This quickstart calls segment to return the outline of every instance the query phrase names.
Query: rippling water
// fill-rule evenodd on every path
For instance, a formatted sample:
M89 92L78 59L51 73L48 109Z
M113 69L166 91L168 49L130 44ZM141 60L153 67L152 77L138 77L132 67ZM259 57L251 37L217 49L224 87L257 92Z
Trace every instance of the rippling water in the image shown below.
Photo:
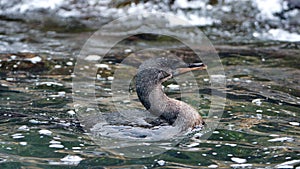
M84 168L88 167L141 168L163 167L176 168L290 168L296 168L300 166L300 143L299 139L300 131L300 99L299 42L258 41L254 35L270 36L262 33L270 28L259 29L261 32L253 33L254 28L242 22L247 29L246 33L248 42L243 41L244 32L238 33L240 29L228 26L232 32L227 32L220 28L212 26L204 29L216 43L216 48L221 58L226 74L227 88L220 90L227 93L226 106L220 124L208 140L201 140L194 138L184 140L172 149L151 157L136 159L119 156L103 149L93 142L82 129L76 117L72 95L72 74L78 52L85 41L92 33L90 27L75 23L69 27L55 23L29 21L3 10L1 14L0 27L0 162L0 168ZM96 95L98 107L102 111L109 112L115 110L115 103L111 102L111 85L115 71L122 59L142 46L155 46L180 56L193 56L192 52L165 37L149 37L141 35L124 40L104 59L99 67L96 86ZM197 81L200 88L200 97L184 101L199 103L199 113L205 117L208 113L210 101L210 81L207 74L196 72ZM176 90L176 84L170 80L165 86L165 90L170 97L180 98L180 91ZM137 107L141 108L133 88L131 102ZM129 101L125 100L117 104L121 107L129 107ZM288 29L293 32L297 26L289 26L293 19L283 22L289 25ZM13 3L0 4L10 10ZM13 9L21 9L25 11L25 7L20 4ZM176 4L178 8L190 11L181 4ZM69 14L75 16L76 10L69 10ZM218 25L219 14L213 21ZM230 6L225 3L223 13ZM138 5L129 8L133 9L140 8ZM287 13L286 17L292 17L292 13ZM196 84L186 84L186 88ZM217 30L222 36L214 34ZM57 10L57 6L49 6ZM228 43L228 35L232 38ZM58 8L62 11L68 8ZM158 5L166 7L163 3Z
M221 167L225 168L232 167L273 167L292 160L292 166L299 166L299 143L299 82L299 71L297 60L292 60L283 56L279 56L278 52L273 53L269 45L259 47L257 52L251 50L251 46L244 46L242 50L237 50L233 47L216 46L219 51L225 68L228 84L226 90L228 96L224 113L218 128L208 140L201 140L193 139L185 141L174 148L160 155L142 159L133 159L116 156L102 149L96 145L84 134L79 126L74 114L71 92L71 74L76 59L56 58L49 55L21 53L1 55L1 92L0 107L1 115L0 120L1 142L1 166L5 168L34 167L46 168L52 166L75 166L80 167L87 166L144 167L164 166L191 167ZM110 86L114 70L118 67L115 60L108 58L103 62L98 83L97 97L99 101L99 108L103 111L111 111L113 106L110 101L111 94ZM201 96L199 110L205 116L209 108L209 83L208 76L204 74L196 74L198 82L201 87L200 92ZM289 57L296 59L298 50L283 48L279 53L290 52ZM185 49L169 49L177 54L188 53ZM170 89L168 93L171 97L178 97L178 91ZM277 44L282 47L287 44Z

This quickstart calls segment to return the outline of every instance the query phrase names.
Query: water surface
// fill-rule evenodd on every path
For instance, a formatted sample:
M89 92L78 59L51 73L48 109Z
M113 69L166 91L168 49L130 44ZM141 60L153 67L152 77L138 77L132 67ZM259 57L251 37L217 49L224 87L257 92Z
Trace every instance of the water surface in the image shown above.
M215 45L225 69L227 88L218 90L227 94L226 106L220 123L218 127L207 141L194 138L187 138L173 148L161 154L150 157L137 159L124 157L105 150L94 143L82 129L77 118L72 97L72 74L77 56L82 46L98 25L94 25L87 20L93 13L89 15L80 15L74 20L39 15L35 15L32 20L27 20L17 12L2 11L0 19L0 162L0 168L84 168L89 167L99 168L103 167L120 168L151 168L155 167L186 168L274 168L300 167L300 143L299 138L300 132L300 97L299 42L281 42L267 39L260 35L270 30L270 25L282 30L287 24L287 31L296 32L298 25L293 19L280 21L278 16L265 23L265 19L260 20L256 23L251 21L256 20L258 16L247 12L250 2L236 4L238 11L224 12L229 16L233 15L237 20L220 19L224 14L215 8L209 13L215 14L214 23L202 28ZM98 108L104 112L111 112L116 111L115 105L126 108L143 108L138 100L133 86L130 102L111 102L111 86L114 74L120 63L126 56L136 51L142 46L156 47L179 56L184 56L188 59L193 58L195 54L172 39L165 37L139 35L128 39L122 42L107 55L101 63L96 82L96 95ZM205 117L208 113L209 109L211 89L209 76L205 73L195 72L197 82L200 87L199 91L190 90L186 96L196 92L200 93L200 98L183 97L183 100L198 106L199 113ZM166 93L171 97L180 99L180 91L167 87L175 82L171 80L164 84ZM188 89L196 84L187 84L181 88ZM107 16L100 25L113 19ZM178 6L188 13L193 10ZM226 11L230 4L225 4L222 10ZM284 14L289 18L293 18L292 13ZM258 38L252 35L258 29ZM67 9L53 6L54 9L65 10ZM238 20L245 17L246 22ZM2 8L11 9L2 4ZM87 25L78 24L78 20ZM199 17L206 13L202 11ZM12 7L13 3L6 3ZM233 25L243 25L238 27Z

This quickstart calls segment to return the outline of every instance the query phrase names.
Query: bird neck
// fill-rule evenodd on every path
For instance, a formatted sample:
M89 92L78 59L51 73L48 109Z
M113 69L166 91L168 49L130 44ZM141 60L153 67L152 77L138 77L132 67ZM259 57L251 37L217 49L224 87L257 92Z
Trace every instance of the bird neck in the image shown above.
M151 112L151 113L158 114L163 108L163 106L165 106L167 101L169 100L169 97L163 92L161 84L143 84L145 83L137 85L137 91L139 99L145 108Z
M139 99L146 109L152 113L158 115L162 111L168 109L164 107L166 107L167 103L170 98L166 95L162 89L162 85L161 83L165 80L160 77L160 71L156 69L149 69L145 70L141 70L137 75L136 80L136 89Z
M157 72L150 69L146 71L142 71L137 74L136 81L136 89L139 99L144 106L149 112L162 118L167 121L171 125L178 126L180 130L184 130L188 128L193 128L196 124L201 124L202 120L201 116L198 113L194 108L183 102L170 98L166 95L162 89L162 82L157 76Z

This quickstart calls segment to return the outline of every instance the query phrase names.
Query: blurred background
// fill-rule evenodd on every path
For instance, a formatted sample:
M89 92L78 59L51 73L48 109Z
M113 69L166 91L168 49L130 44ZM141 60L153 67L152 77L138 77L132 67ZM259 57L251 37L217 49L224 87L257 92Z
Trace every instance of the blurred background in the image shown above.
M28 50L45 49L52 50L51 43L63 43L58 38L54 38L56 33L71 33L90 32L115 19L132 14L138 14L143 11L152 12L156 11L175 15L180 18L187 20L192 24L201 28L211 40L214 43L248 43L268 40L294 42L300 40L299 17L300 2L297 0L248 0L244 1L228 0L211 0L193 1L184 0L142 1L118 0L114 1L106 0L89 0L85 1L81 0L68 1L56 0L51 1L37 0L0 0L1 30L1 41L0 48L2 52ZM44 44L40 46L34 42L40 42ZM62 51L66 50L62 45ZM65 45L73 45L69 43ZM73 47L75 51L77 47ZM44 39L45 35L48 38Z
M300 123L299 117L300 109L300 48L300 0L161 0L68 0L0 0L0 168L84 168L88 167L139 168L166 167L177 168L300 168L300 162ZM204 32L216 49L224 66L227 80L227 88L220 91L227 93L227 102L221 123L209 140L188 140L178 145L174 149L153 157L138 159L129 159L106 152L96 145L81 131L76 117L72 100L72 75L77 56L87 39L102 26L122 16L137 15L144 11L172 14L189 22ZM98 104L100 111L112 111L114 105L111 101L111 85L115 71L122 59L138 50L140 46L157 47L180 56L194 56L194 53L181 44L168 37L149 35L137 35L121 42L104 58L99 66L96 83ZM210 96L210 77L205 73L194 73L201 88L199 92L201 97L194 100L200 103L198 110L205 117L209 110ZM171 87L175 81L165 85L165 90L170 97L179 98L180 91ZM125 106L130 102L139 102L135 99L117 104ZM195 84L178 87L188 87Z

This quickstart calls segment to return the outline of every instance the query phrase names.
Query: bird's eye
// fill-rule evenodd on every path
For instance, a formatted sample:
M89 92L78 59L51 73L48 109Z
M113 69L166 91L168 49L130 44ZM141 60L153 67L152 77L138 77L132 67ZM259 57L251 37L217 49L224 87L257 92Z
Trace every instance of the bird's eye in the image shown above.
M164 71L160 71L159 74L159 79L163 79L170 76L171 74L168 73Z

